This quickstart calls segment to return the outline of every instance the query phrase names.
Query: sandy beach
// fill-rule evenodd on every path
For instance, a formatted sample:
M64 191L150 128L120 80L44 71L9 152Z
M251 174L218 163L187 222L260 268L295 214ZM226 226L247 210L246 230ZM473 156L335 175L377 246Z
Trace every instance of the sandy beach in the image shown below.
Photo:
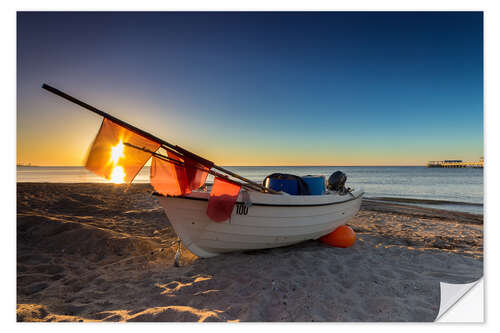
M176 236L163 210L151 194L153 190L149 184L120 185L92 184L17 183L17 321L24 321L357 321L433 321L438 314L440 301L440 282L469 283L483 276L483 216L453 212L364 199L361 211L348 223L356 232L357 240L354 246L346 249L330 247L318 241L310 241L284 248L234 253L202 260L183 248L179 267L173 267Z

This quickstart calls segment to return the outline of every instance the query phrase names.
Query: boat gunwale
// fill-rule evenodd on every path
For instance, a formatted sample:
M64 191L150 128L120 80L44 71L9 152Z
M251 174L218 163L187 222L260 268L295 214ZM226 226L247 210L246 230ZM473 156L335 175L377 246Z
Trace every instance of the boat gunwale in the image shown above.
M356 198L354 196L347 200L342 201L338 201L326 203L312 204L274 204L256 203L252 202L252 206L256 206L279 207L309 207L326 206L345 203L348 202L359 199L363 196L365 192L363 190ZM210 197L204 198L197 197L177 196L166 196L156 192L154 192L153 195L162 197L166 198L179 199L183 199L203 201L208 201ZM246 204L242 201L236 201L235 205L236 204Z

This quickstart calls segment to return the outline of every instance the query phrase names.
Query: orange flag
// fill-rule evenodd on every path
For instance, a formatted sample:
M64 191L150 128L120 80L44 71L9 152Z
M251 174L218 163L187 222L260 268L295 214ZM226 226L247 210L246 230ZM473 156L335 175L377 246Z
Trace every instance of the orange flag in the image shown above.
M134 145L155 152L160 146L160 144L145 138L117 124L106 118L104 118L99 131L89 151L85 167L99 176L110 180L115 183L131 183L137 174L151 156L152 154L122 144L126 142Z
M168 157L185 164L182 166L158 158L153 157L150 175L150 181L155 190L159 193L165 195L180 196L188 193L201 187L205 182L208 175L208 169L194 160L186 157L182 157L174 152L168 151Z
M158 193L165 195L179 196L185 194L188 183L185 170L183 166L179 166L153 156L150 173L150 183Z
M216 222L222 222L228 219L231 215L239 193L241 188L241 186L233 183L221 178L216 177L213 184L208 203L207 214L209 218Z

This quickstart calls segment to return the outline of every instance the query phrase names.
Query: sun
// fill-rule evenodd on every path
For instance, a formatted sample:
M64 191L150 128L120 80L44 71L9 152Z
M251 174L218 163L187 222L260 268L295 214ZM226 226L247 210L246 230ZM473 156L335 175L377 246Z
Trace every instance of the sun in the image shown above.
M118 160L122 157L124 157L124 146L122 141L121 141L115 146L111 147L111 153L110 160L113 164L117 164Z
M124 170L122 166L115 166L112 171L110 180L111 180L112 183L119 184L124 183L125 175L125 174Z
M126 174L122 166L116 165L121 157L124 157L124 145L121 139L116 146L111 147L111 151L110 162L112 166L112 171L110 175L110 180L112 183L119 184L124 183Z

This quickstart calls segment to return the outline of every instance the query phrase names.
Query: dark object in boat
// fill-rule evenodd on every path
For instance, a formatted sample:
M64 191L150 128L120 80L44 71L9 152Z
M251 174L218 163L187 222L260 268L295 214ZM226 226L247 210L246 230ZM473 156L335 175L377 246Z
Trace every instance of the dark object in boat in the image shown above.
M321 175L308 175L301 177L307 184L309 188L311 196L312 195L323 195L325 192L325 187L326 181L325 176Z
M273 173L265 178L262 185L273 190L285 192L292 195L311 195L308 184L300 177L295 175L278 173Z
M340 171L336 171L329 177L328 181L327 188L331 190L336 191L342 194L342 193L346 192L345 184L347 179L347 175Z

